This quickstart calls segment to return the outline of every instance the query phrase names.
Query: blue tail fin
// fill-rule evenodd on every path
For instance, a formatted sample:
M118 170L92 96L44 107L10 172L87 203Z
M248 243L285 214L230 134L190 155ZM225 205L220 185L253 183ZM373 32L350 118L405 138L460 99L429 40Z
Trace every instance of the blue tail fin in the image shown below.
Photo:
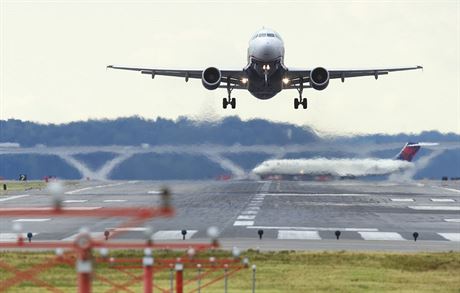
M411 162L413 158L419 150L420 148L420 143L408 142L403 148L400 152L396 157L395 159L400 160Z

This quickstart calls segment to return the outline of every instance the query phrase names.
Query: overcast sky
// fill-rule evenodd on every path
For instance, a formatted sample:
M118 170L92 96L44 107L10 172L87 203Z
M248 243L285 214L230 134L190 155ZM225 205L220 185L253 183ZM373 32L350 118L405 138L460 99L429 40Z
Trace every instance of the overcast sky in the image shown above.
M11 1L1 0L1 76L0 119L16 118L47 123L137 115L148 118L189 116L198 119L216 119L229 115L238 115L243 119L260 118L311 126L321 132L341 134L419 132L425 130L460 133L460 6L459 1L340 1L242 1L235 2L208 1ZM208 66L222 68L241 68L245 67L248 39L263 26L273 28L283 36L286 48L285 63L288 67L364 68L424 65L424 71L401 72L379 77L377 81L372 77L353 78L345 81L333 80L325 91L305 90L303 95L309 98L309 110L293 109L293 99L298 93L294 90L283 91L269 101L258 100L245 91L234 91L238 109L222 109L222 98L226 96L226 90L207 91L197 79L186 83L180 78L158 76L153 80L141 73L105 70L107 64L168 68L202 69Z

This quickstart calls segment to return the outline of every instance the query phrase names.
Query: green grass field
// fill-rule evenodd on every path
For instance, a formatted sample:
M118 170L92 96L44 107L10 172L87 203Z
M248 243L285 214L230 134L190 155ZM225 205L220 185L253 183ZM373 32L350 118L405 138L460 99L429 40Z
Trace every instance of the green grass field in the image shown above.
M12 181L7 180L3 181L0 181L0 196L3 195L7 195L11 192L25 192L29 190L38 190L45 189L47 183L41 180L23 181ZM76 185L78 181L65 181L64 185ZM5 183L7 187L7 190L3 190L3 186Z
M274 252L260 253L253 251L247 251L243 256L249 257L251 264L257 264L257 281L256 292L397 292L460 292L460 253L455 252L437 253L417 253L411 254L387 253L318 252ZM76 276L74 265L60 265L56 268L39 273L39 278L53 285L66 292L75 292ZM50 253L38 252L0 252L0 261L13 265L22 270L28 268L31 264L41 262L54 255ZM229 279L229 292L251 292L251 282L252 270L248 268L238 272ZM127 280L126 275L121 273L105 264L98 264L95 271L98 275L120 284ZM8 292L42 292L47 290L37 287L32 282L26 282L11 288ZM155 283L164 288L168 288L168 277L170 273L166 272L155 274ZM108 285L95 278L93 284L93 292L105 292L110 289ZM223 281L219 281L210 287L205 288L201 292L223 292ZM162 252L154 252L155 259L178 257L178 253ZM125 257L142 256L138 253L121 251L110 254L115 257ZM0 267L0 283L13 275ZM129 288L135 292L142 292L141 281ZM194 269L185 270L185 279L190 278L197 273ZM230 257L229 252L217 251L213 255L220 257ZM186 293L197 287L195 282L184 288ZM134 269L129 271L140 275L143 271ZM200 256L209 257L209 252Z
M46 183L43 181L0 181L0 193L1 195L6 194L10 191L24 191L38 189L42 189L46 187ZM2 188L5 183L7 187L6 191Z

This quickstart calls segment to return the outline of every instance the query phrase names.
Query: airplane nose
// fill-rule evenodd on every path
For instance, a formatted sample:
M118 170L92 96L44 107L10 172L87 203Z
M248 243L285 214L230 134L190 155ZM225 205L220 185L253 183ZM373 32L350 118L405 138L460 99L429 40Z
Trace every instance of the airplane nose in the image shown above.
M262 60L271 61L278 57L277 51L269 41L259 45L258 51L257 49L254 54L256 58Z

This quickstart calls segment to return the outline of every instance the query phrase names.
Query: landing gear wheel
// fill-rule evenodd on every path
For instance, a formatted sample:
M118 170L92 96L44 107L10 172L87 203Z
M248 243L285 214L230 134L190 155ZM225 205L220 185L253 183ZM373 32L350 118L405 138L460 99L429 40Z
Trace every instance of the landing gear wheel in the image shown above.
M232 107L232 109L235 109L236 107L236 99L235 98L231 98L230 103Z
M297 109L298 109L301 104L303 108L303 109L307 109L307 98L295 98L294 101L294 108Z
M235 109L236 107L236 98L223 98L223 108L226 109L230 105L232 109Z
M307 104L308 106L307 102L307 98L303 98L301 102L301 103L303 107L303 109L307 109Z
M294 98L294 108L297 109L298 109L300 103L298 98Z

